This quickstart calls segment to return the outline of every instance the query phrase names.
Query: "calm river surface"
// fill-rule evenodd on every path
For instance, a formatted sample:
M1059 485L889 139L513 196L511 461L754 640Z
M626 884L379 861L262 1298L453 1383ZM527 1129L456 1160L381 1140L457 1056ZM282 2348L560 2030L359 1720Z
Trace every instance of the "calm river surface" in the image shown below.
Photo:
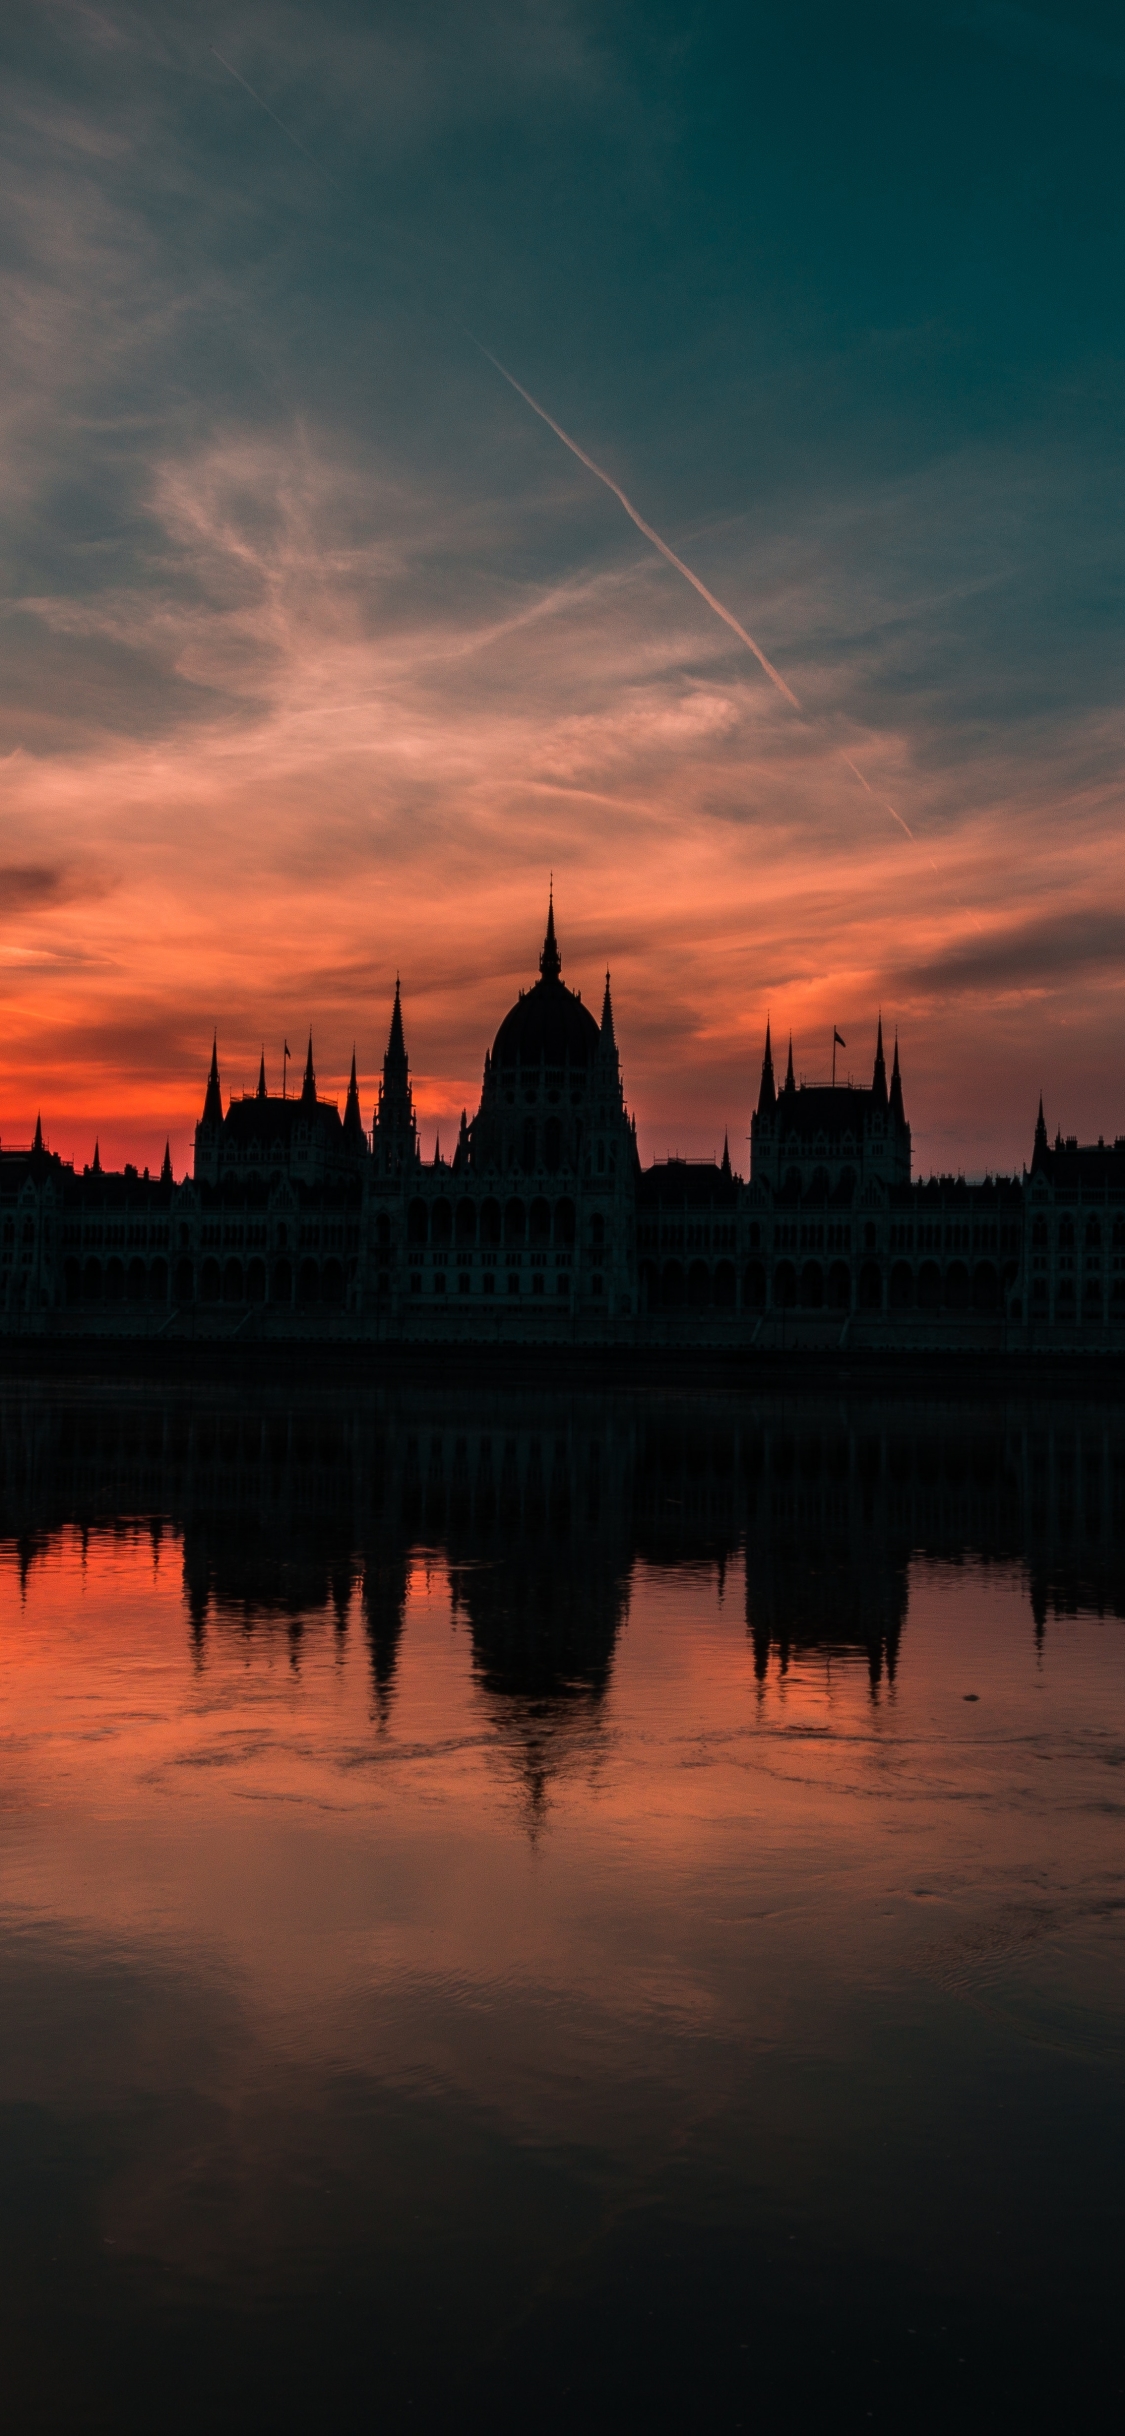
M567 1393L53 1386L0 1390L0 2295L7 2425L23 2428L520 2427L1082 2427L1120 2419L1125 2038L1125 1406L1068 1401Z

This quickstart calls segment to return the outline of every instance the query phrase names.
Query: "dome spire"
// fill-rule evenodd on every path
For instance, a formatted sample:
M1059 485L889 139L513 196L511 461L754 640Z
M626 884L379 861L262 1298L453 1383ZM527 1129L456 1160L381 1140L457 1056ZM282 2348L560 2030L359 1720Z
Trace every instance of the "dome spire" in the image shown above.
M549 896L549 908L544 945L539 961L540 974L545 982L557 982L561 974L561 960L556 939L553 906L553 878Z

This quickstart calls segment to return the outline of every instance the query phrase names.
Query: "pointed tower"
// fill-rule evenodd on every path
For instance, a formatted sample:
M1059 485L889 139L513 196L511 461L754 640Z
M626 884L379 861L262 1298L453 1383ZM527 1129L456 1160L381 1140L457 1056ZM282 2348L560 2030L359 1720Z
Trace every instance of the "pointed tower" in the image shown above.
M217 1033L213 1039L212 1055L202 1115L195 1128L194 1174L197 1181L217 1183L221 1167L224 1122L217 1053Z
M887 1084L881 1018L880 1012L877 1033L877 1042L873 1074L872 1089L876 1111L885 1111L888 1104Z
M301 1098L302 1108L315 1109L317 1101L315 1069L314 1068L312 1035L310 1030Z
M91 1173L100 1177L102 1173L100 1158L100 1147L99 1142L96 1138Z
M32 1148L33 1153L42 1153L43 1147L41 1120L41 1114L37 1113L37 1119Z
M166 1140L165 1150L160 1175L160 1181L162 1185L170 1185L174 1182L170 1150L170 1142Z
M557 945L554 921L552 888L549 898L549 910L544 944L539 961L539 968L542 979L547 983L558 982L561 976L561 957Z
M1040 1094L1037 1120L1035 1130L1031 1171L1033 1175L1048 1168L1050 1155L1044 1114L1042 1094Z
M260 1063L260 1068L256 1095L259 1102L264 1102L267 1097L267 1092L264 1059L264 1049L263 1047Z
M217 1053L217 1031L213 1039L213 1047L203 1112L202 1123L221 1127L223 1113Z
M732 1180L732 1171L729 1150L729 1136L725 1131L723 1153L720 1168L720 1174L723 1181L729 1184Z
M400 983L397 978L388 1044L383 1063L383 1078L380 1086L374 1131L374 1144L377 1172L382 1177L395 1177L417 1162L416 1129L402 1016Z
M471 1154L471 1144L467 1118L467 1111L462 1109L458 1139L452 1163L452 1173L462 1176L468 1172Z
M795 1083L792 1036L791 1032L789 1037L787 1070L784 1087L785 1091L791 1093L795 1091Z
M899 1059L898 1037L896 1030L889 1100L890 1113L896 1124L901 1127L906 1123L904 1108Z
M772 1057L770 1022L768 1017L758 1107L758 1114L762 1117L776 1108L776 1090Z
M343 1125L344 1140L351 1154L357 1158L366 1152L367 1144L363 1126L358 1087L355 1049L354 1044Z

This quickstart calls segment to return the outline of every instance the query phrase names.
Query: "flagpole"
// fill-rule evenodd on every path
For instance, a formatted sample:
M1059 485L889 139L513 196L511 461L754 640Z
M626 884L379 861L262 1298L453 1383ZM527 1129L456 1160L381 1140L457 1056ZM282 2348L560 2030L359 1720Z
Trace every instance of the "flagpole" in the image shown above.
M836 1053L837 1037L835 1025L834 1024L832 1055L832 1088L835 1089L836 1069Z

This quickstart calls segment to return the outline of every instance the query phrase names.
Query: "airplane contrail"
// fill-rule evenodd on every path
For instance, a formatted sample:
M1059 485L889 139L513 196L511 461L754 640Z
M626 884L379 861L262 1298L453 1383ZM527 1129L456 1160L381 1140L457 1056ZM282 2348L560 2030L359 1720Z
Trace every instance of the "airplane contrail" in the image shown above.
M753 637L641 515L622 488L563 428L499 360L469 331L472 342L516 392L552 430L574 456L612 492L639 531L687 581L720 619L736 634L756 659L773 684L796 711L802 710L798 699Z
M280 119L270 106L249 82L225 58L212 43L210 47L211 54L234 80L239 84L272 121L291 144L295 146L309 163L340 195L343 191L338 182L323 166L292 131Z
M862 772L843 748L839 748L846 765L868 794L875 800L881 800L885 808L913 842L917 842L915 834L887 798L878 798Z
M676 571L687 581L717 617L738 637L791 707L801 715L802 707L797 697L751 634L639 512L622 487L558 422L475 334L466 329L464 334L491 365L569 450L616 498L637 529ZM344 190L242 74L211 44L211 54L322 177L340 194ZM879 797L848 754L839 747L845 764L872 799L880 801L913 844L919 842L905 820L887 799Z

